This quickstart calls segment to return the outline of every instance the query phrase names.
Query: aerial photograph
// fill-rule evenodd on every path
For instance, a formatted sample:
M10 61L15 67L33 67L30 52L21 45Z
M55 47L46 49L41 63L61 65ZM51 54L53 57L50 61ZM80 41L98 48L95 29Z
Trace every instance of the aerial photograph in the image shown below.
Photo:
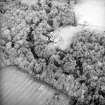
M105 105L105 0L0 0L0 105Z

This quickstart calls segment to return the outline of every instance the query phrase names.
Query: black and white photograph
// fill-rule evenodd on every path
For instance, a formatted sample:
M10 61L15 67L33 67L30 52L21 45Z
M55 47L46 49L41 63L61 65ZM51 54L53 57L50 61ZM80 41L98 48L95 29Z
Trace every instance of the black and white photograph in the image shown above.
M0 105L105 105L105 0L0 0Z

